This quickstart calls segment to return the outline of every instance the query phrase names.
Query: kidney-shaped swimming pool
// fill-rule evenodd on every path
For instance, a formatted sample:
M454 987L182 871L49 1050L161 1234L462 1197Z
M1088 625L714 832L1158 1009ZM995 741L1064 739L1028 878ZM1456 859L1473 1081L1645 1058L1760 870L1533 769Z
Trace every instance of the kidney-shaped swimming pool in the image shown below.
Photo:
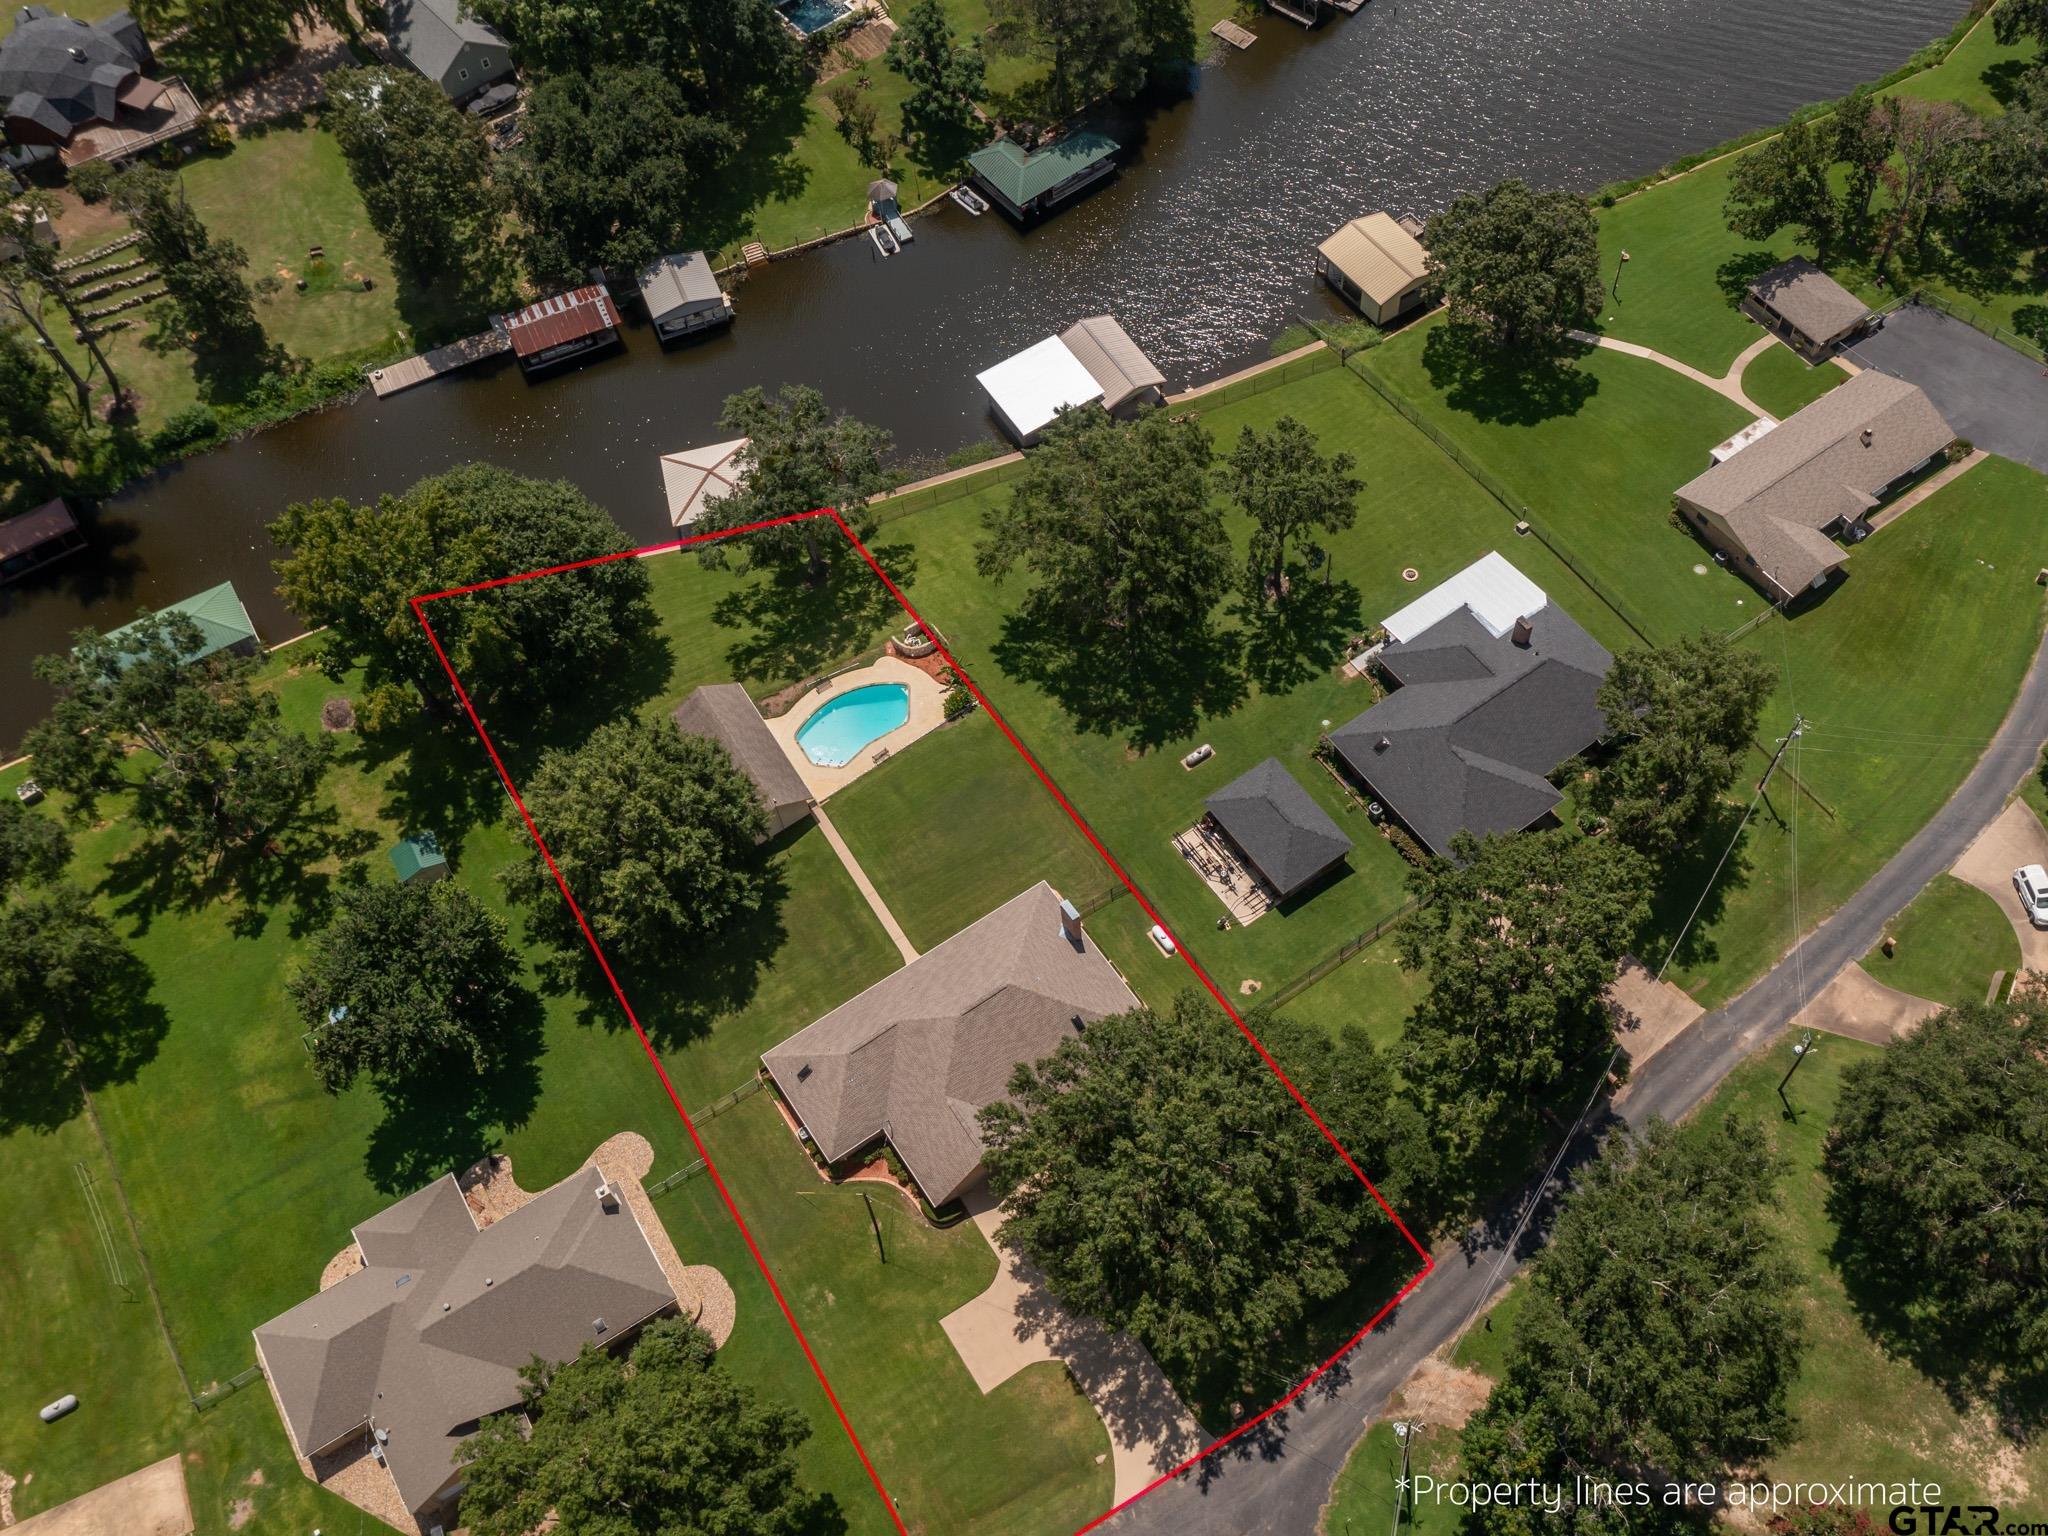
M909 717L909 688L901 683L867 684L831 699L812 713L796 731L796 741L811 763L824 767L844 767L867 745L905 724Z

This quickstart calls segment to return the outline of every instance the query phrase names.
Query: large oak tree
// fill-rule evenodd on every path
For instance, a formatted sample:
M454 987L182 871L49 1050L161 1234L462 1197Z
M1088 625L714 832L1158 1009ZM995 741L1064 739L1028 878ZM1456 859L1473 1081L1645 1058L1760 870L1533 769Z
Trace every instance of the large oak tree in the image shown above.
M1520 180L1506 180L1482 193L1462 195L1428 220L1423 237L1431 283L1446 301L1452 325L1503 350L1546 349L1560 343L1566 331L1596 319L1606 294L1599 266L1597 225L1586 197L1568 191L1536 191Z

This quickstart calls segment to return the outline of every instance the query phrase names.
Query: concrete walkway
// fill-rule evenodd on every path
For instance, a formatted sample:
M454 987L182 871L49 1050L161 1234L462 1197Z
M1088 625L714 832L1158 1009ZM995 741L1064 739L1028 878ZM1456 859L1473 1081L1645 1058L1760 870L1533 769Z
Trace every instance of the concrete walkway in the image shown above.
M2014 929L2020 948L2024 971L2048 971L2048 932L2033 926L2020 903L2012 878L2014 871L2030 863L2048 864L2048 831L2027 801L2016 799L1972 843L1955 864L1951 873L1996 899Z
M860 893L898 950L906 965L919 958L919 952L910 942L896 919L828 816L823 805L818 803L813 809L818 826Z
M1884 1045L1905 1034L1941 1010L1942 1005L1895 989L1876 980L1857 963L1848 964L1791 1022L1794 1028L1810 1029Z
M1938 471L1874 515L1868 520L1872 531L1882 528L1916 506L1988 457L1988 450L1974 449L1968 455Z
M986 1394L1032 1363L1063 1362L1102 1420L1109 1435L1114 1476L1113 1503L1120 1504L1181 1463L1204 1443L1201 1432L1146 1349L1135 1340L1068 1312L1047 1294L1038 1271L996 1240L1002 1213L983 1183L961 1197L998 1258L998 1272L989 1289L940 1321L981 1391Z
M1573 340L1651 361L1680 374L1727 398L1757 416L1770 415L1742 392L1740 382L1743 372L1753 359L1776 343L1776 338L1766 333L1740 353L1724 375L1714 376L1640 344L1575 330L1569 333Z

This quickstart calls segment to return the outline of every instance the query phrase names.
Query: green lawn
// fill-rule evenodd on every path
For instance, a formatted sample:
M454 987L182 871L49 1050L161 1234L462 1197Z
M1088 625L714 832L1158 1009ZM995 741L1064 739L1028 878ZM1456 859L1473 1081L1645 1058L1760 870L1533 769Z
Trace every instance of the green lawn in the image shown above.
M1511 518L1355 377L1332 367L1296 382L1197 409L1219 444L1229 444L1243 424L1263 425L1290 413L1318 434L1324 451L1349 450L1367 483L1357 526L1331 540L1337 586L1313 641L1316 651L1294 671L1198 714L1194 723L1139 751L1101 721L1071 714L1005 639L1005 622L1021 596L1022 580L994 588L974 569L981 509L1008 490L993 486L891 523L883 531L892 573L914 577L907 596L950 640L956 655L1077 809L1226 993L1236 997L1243 980L1278 987L1402 904L1407 867L1311 755L1323 721L1342 723L1372 703L1370 689L1335 665L1344 638L1493 548L1500 550L1612 647L1628 634L1539 542L1514 537ZM1205 798L1268 755L1276 755L1355 840L1347 873L1303 898L1225 933L1215 929L1224 909L1172 847L1171 837L1199 819ZM1216 756L1192 772L1180 767L1179 757L1206 741ZM1140 915L1119 905L1115 922L1141 934ZM1243 548L1248 529L1233 516L1231 534ZM1401 580L1404 565L1421 570L1416 587ZM887 793L887 774L875 779L875 794Z
M1354 360L1414 407L1530 510L1527 516L1656 641L1707 626L1727 630L1760 609L1755 590L1714 564L1707 549L1672 517L1671 492L1709 466L1708 450L1749 420L1739 406L1657 363L1608 351L1587 351L1568 371L1533 378L1462 375L1449 355L1442 324L1433 320L1400 333ZM1600 635L1592 615L1568 603L1576 618Z
M363 360L403 352L418 339L443 340L482 320L446 295L422 291L396 278L332 136L315 126L280 124L242 138L226 151L196 154L179 168L188 198L212 235L239 243L250 259L244 274L253 285L270 279L275 292L258 291L256 310L270 340L298 358L313 361ZM147 308L138 323L107 338L106 349L125 386L139 393L141 425L148 430L201 397L191 352L154 344ZM127 223L104 204L88 208L66 193L58 227L67 250L86 251L126 231ZM324 249L321 261L309 257L315 245ZM73 348L83 367L83 348Z
M1380 1536L1396 1527L1396 1500L1401 1501L1397 1529L1420 1536L1454 1536L1465 1528L1465 1509L1453 1504L1447 1487L1417 1498L1413 1489L1403 1493L1396 1488L1403 1471L1403 1452L1390 1419L1375 1422L1349 1455L1334 1484L1319 1527L1324 1536ZM1413 1478L1430 1477L1442 1485L1457 1478L1459 1431L1444 1426L1426 1425L1417 1433L1409 1450L1408 1471Z
M927 950L1041 879L1084 908L1117 884L1114 876L991 720L977 712L922 739L831 797L828 809L835 824L918 950Z
M1896 989L1946 1005L1983 1001L1994 971L2012 977L2022 961L2018 941L2001 906L1985 892L1947 874L1941 874L1890 924L1888 932L1896 941L1894 956L1886 957L1881 943L1864 956L1861 965L1872 977Z
M1765 246L1743 241L1727 230L1722 211L1735 161L1732 155L1634 194L1600 213L1602 270L1611 281L1622 272L1600 322L1603 332L1653 347L1711 373L1720 374L1761 331L1734 307L1755 271L1797 253L1815 255L1784 230ZM1896 94L1955 101L1979 113L1996 113L2017 65L2032 54L2030 46L2000 47L1986 20L1938 67L1909 78L1891 89ZM2019 305L2042 302L2048 271L1991 267L1979 269L1938 254L1924 269L1910 272L1911 282L2008 325ZM1835 274L1872 304L1897 296L1877 286L1869 271L1842 262ZM1620 267L1624 249L1632 259Z
M1409 1012L1425 990L1423 977L1400 966L1393 937L1386 937L1280 1006L1280 1013L1319 1025L1335 1035L1350 1025L1361 1026L1381 1049L1390 1049L1399 1042Z
M1810 366L1789 348L1779 343L1760 353L1744 370L1741 381L1743 391L1767 413L1781 421L1847 380L1849 375L1832 364Z
M1781 780L1757 815L1669 977L1709 1007L1724 1002L1851 894L1933 815L1969 771L2012 702L2042 632L2042 589L2034 583L2048 508L2048 479L2012 462L1991 457L1858 546L1839 587L1790 621L1768 621L1744 640L1780 672L1759 733L1766 743L1784 734L1796 712L1805 714L1809 730L1784 761L1830 812ZM1657 932L1668 933L1695 899L1726 837L1716 834L1666 874Z
M862 1188L821 1183L765 1093L711 1123L705 1136L744 1216L906 1525L912 1530L1027 1534L1071 1530L1110 1507L1112 1483L1107 1432L1060 1364L1035 1364L983 1397L938 1321L985 1290L997 1271L994 1253L971 1222L942 1231L930 1228L901 1196L869 1185L887 1262L879 1259ZM696 1179L675 1193L698 1214L701 1227L730 1229L708 1179ZM760 1316L743 1294L741 1316Z

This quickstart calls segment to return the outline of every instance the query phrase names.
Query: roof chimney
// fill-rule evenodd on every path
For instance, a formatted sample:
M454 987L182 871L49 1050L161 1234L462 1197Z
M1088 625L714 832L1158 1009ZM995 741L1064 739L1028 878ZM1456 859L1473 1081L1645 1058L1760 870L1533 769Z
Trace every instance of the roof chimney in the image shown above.
M1060 927L1063 934L1077 950L1085 946L1080 915L1072 901L1063 898L1060 903Z
M613 1211L617 1209L617 1198L608 1181L601 1181L596 1188L595 1194L600 1207L607 1211Z
M1515 646L1526 649L1530 646L1533 632L1531 618L1527 616L1521 616L1515 622L1512 633L1512 642Z
M1872 429L1865 427L1861 432L1860 436L1861 444L1867 448L1872 445L1874 435Z

